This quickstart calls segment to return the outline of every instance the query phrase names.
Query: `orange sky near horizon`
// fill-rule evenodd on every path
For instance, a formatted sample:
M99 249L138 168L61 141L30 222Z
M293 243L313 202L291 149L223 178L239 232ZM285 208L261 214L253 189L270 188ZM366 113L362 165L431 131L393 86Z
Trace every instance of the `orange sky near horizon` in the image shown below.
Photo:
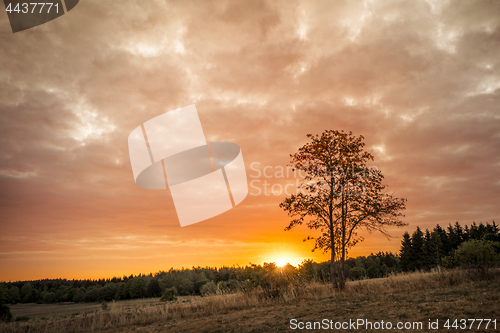
M500 5L486 1L453 2L427 1L202 1L109 1L85 0L61 18L13 35L6 13L0 11L0 281L64 278L69 279L104 278L194 266L229 266L285 260L295 265L308 258L323 262L330 256L319 251L312 253L313 241L302 242L303 237L319 234L302 226L284 232L290 218L278 206L286 194L263 192L282 188L297 181L292 175L285 177L275 174L289 163L289 156L307 141L306 133L318 134L327 129L349 131L365 137L366 147L376 158L371 164L383 172L389 192L408 199L404 228L390 230L391 240L380 234L361 232L365 239L349 252L351 257L384 251L398 252L403 232L453 223L491 222L500 218L500 163ZM156 115L195 103L207 140L237 143L241 148L250 186L247 198L234 209L203 222L180 228L169 190L145 190L135 185L129 160L127 137L133 129Z

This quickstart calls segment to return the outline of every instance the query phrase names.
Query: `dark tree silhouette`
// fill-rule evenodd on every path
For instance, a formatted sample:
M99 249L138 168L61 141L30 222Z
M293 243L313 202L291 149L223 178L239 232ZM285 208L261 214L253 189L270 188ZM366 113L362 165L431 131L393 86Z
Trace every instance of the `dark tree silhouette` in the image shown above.
M146 292L149 298L150 297L157 297L161 295L162 290L158 281L158 279L154 278L150 280L147 286L147 290Z
M411 260L410 269L412 270L424 268L425 262L426 257L424 251L424 240L423 233L418 226L416 230L413 234L411 238L411 247L410 256Z
M403 236L402 245L400 251L400 266L403 271L409 271L422 269L429 270L434 267L440 266L452 267L469 264L479 265L475 262L464 262L462 254L470 252L474 247L468 244L466 248L462 248L465 243L470 244L476 244L479 252L479 246L485 242L489 244L488 251L492 249L499 255L491 258L500 258L500 233L497 225L494 223L480 224L473 223L470 227L466 226L462 227L459 222L448 226L446 231L438 225L430 233L427 229L424 235L418 227L411 238L407 231ZM482 241L480 243L472 241Z
M373 154L364 150L363 136L355 137L351 132L347 133L331 130L327 130L320 135L307 135L311 140L299 149L297 153L291 155L291 167L295 170L305 171L305 176L301 183L300 192L292 195L281 202L280 207L286 211L292 219L285 231L305 222L310 229L319 229L322 234L318 237L306 238L315 240L315 248L331 252L330 272L333 285L342 290L345 285L345 262L347 250L363 238L357 236L357 231L362 228L371 231L379 231L387 235L385 226L405 226L401 219L403 215L399 212L405 209L405 199L401 199L384 192L385 187L382 183L384 177L380 171L368 167L367 162L373 160ZM340 261L340 268L335 264Z
M400 252L400 256L401 260L400 264L403 271L408 271L412 268L410 267L411 257L411 238L408 232L405 232L403 236L402 244Z

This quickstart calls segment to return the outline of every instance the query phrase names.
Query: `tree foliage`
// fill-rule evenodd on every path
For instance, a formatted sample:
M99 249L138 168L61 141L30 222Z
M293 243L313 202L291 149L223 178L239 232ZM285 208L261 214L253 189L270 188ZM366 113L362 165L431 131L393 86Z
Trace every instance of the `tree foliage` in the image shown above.
M481 261L480 257L487 258L492 262L498 261L498 257L486 255L494 253L500 254L500 234L499 229L494 220L492 223L480 224L473 223L469 226L462 227L459 222L450 225L444 230L439 224L431 231L426 228L425 237L418 226L411 238L408 233L404 233L400 253L402 271L428 270L437 266L442 266L451 267L472 265L478 267L484 267L486 262Z
M8 295L8 286L4 283L0 283L0 320L5 321L10 321L12 317L12 315L10 311L10 309L6 304L9 298Z
M176 295L178 294L176 288L174 287L170 287L172 288L168 288L164 291L160 300L163 301L174 301L177 299Z
M221 294L239 292L250 292L256 289L262 290L265 297L279 297L290 288L295 288L310 282L331 283L332 279L329 261L318 263L311 260L304 260L297 268L290 265L278 268L273 262L260 265L251 264L244 267L237 266L216 268L212 267L193 267L189 269L172 269L147 275L115 277L110 279L86 280L48 279L43 280L0 283L0 316L5 320L11 317L9 307L5 304L26 303L91 302L105 302L145 297L158 297L165 294L166 289L175 290L175 295ZM443 263L451 267L458 266L473 267L481 269L481 265L488 267L497 263L500 255L500 233L494 221L492 224L473 224L469 226L459 227L456 222L452 227L454 231L462 229L459 246L449 241L450 228L443 229L438 225L431 231L407 233L403 235L401 252L399 256L382 252L363 257L345 259L344 275L351 280L382 277L402 271L421 270L428 270ZM416 253L415 248L422 249L424 256L417 261L420 264L412 266ZM415 245L421 243L419 239L423 239L423 245ZM491 256L493 250L496 256ZM481 242L470 242L474 240Z
M500 255L498 251L500 248L500 242L495 242L488 240L475 240L474 239L461 243L449 258L447 256L447 262L449 267L458 266L473 267L482 272L486 272L487 268L500 260Z
M280 206L292 218L285 230L289 230L298 225L305 223L308 228L319 230L321 235L307 238L315 240L314 250L321 249L331 253L331 273L333 285L343 290L345 283L344 267L348 249L363 239L357 235L358 230L379 231L387 235L386 226L404 226L401 211L405 209L405 199L396 198L391 194L385 192L384 178L380 170L368 167L368 162L374 159L373 155L364 149L363 135L358 137L349 133L327 130L320 135L306 135L311 141L300 147L297 153L291 155L291 169L306 172L300 186L301 192L292 195L281 202ZM340 266L337 270L336 261L340 262Z

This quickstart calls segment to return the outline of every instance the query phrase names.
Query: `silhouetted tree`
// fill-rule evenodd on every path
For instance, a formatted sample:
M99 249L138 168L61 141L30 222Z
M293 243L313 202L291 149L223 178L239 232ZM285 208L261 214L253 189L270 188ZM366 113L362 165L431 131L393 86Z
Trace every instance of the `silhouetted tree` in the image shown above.
M4 283L0 283L0 320L5 321L10 321L12 317L12 315L10 311L10 307L4 304L7 303L8 297L8 288L6 284Z
M416 230L412 235L411 239L410 262L410 270L422 269L425 262L424 243L423 233L418 226Z
M15 304L21 302L20 294L19 293L19 289L17 286L13 285L9 290L9 301L11 304Z
M299 276L305 280L308 281L316 281L318 276L317 267L316 268L317 264L312 260L310 259L308 260L304 260L299 266Z
M500 233L497 225L494 223L478 224L473 222L469 229L469 226L462 227L459 222L448 226L448 233L437 224L430 234L427 229L424 236L418 227L410 239L407 233L403 234L402 247L400 251L401 267L404 270L425 269L427 270L433 267L442 265L448 267L453 267L459 265L461 260L463 263L463 255L460 260L456 259L457 249L461 248L463 244L475 244L482 247L482 243L472 242L473 241L490 241L488 249L493 249L496 253L500 255ZM462 249L464 253L472 249L472 245L467 245L466 250ZM420 245L423 239L423 246Z
M448 238L449 252L451 252L458 248L458 247L463 241L463 230L457 221L456 223L453 227L451 224L448 227Z
M159 297L161 294L162 290L159 283L158 279L154 278L150 280L147 287L147 295L150 297Z
M401 265L401 269L404 271L409 271L411 268L411 238L408 232L404 233L400 251Z
M127 281L128 290L129 294L132 299L137 298L141 298L145 296L146 288L144 280L141 276L137 276Z
M432 259L431 261L430 259L431 267L440 266L442 265L441 259L444 254L442 239L440 232L435 228L431 233L430 245L428 246L429 250L430 250L429 255Z
M424 257L421 268L425 270L429 270L430 268L434 266L433 253L434 255L435 249L435 245L432 238L430 231L426 228L424 235L424 240L423 251Z
M386 186L382 184L383 176L379 170L368 169L367 162L373 159L373 155L364 150L363 136L355 137L351 132L347 133L331 130L327 130L320 135L306 135L312 140L299 149L297 153L291 155L291 165L294 170L306 171L300 189L308 191L292 195L281 202L280 207L286 211L292 219L285 231L305 222L310 229L320 229L322 236L306 238L315 240L315 248L331 252L331 281L336 288L343 289L345 285L345 262L347 250L363 238L357 236L357 231L362 228L372 231L379 231L387 235L385 226L396 226L400 227L405 225L400 219L403 215L399 212L405 209L405 200L383 192ZM336 260L340 261L340 270L336 266Z

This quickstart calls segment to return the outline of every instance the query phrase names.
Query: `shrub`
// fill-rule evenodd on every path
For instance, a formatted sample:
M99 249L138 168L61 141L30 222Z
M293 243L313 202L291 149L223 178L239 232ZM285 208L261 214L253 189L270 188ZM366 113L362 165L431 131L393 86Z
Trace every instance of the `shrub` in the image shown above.
M21 300L19 292L19 288L16 286L12 286L9 291L9 300L11 304L15 304L21 302Z
M179 295L184 296L191 295L194 291L194 283L188 279L184 277L178 277L175 281L175 283L176 289Z
M231 293L230 292L230 288L228 284L224 281L221 281L217 283L217 292L221 294Z
M497 243L485 240L471 240L461 244L454 252L452 257L447 261L448 266L454 265L463 266L472 266L481 271L485 271L491 265L500 259L495 250L495 246Z
M177 291L175 287L170 287L172 288L167 288L164 292L160 300L163 301L173 301L177 300L176 294L177 296Z
M229 287L230 292L236 292L240 291L241 287L240 289L241 284L238 280L234 279L230 279L227 283L228 289Z
M216 294L218 289L218 288L214 281L210 281L206 283L201 287L200 293L202 296L206 296Z
M316 281L317 279L317 268L318 264L316 263L311 259L305 259L299 266L299 276L305 280L306 281Z
M355 267L349 270L348 277L352 280L357 280L361 279L366 276L366 271L363 267L355 266Z
M10 311L10 309L7 305L1 304L0 305L0 320L3 321L9 321L12 319L12 315Z
M84 302L85 300L86 293L84 288L78 288L75 293L72 300L77 303L80 302Z
M55 302L55 293L51 292L48 292L43 295L43 302L48 303L50 303Z

